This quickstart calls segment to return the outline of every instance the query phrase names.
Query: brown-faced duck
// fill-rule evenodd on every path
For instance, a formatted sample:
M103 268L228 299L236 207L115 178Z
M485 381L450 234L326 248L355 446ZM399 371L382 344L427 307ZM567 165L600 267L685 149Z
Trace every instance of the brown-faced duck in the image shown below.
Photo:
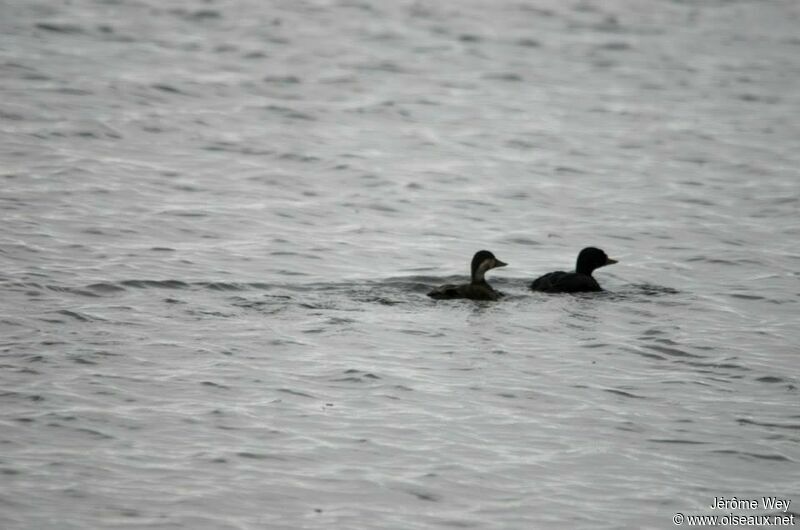
M471 264L471 282L467 284L453 285L455 284L449 284L438 287L427 294L434 299L458 299L487 300L498 300L503 294L493 289L485 280L485 273L494 268L507 266L507 264L499 260L489 251L485 250L481 250L476 253L473 258Z

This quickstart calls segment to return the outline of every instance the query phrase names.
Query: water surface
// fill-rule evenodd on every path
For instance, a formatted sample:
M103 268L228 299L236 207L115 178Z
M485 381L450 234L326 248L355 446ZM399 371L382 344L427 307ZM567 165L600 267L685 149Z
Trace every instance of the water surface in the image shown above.
M0 7L0 201L0 330L0 520L4 529L165 528L666 528L675 513L708 513L715 497L778 495L799 504L798 328L800 109L800 11L793 1L425 2L220 0L206 3L90 0L59 4L36 0ZM526 284L545 271L570 268L580 247L598 245L621 263L595 273L607 292L572 296L531 293ZM465 278L472 253L487 247L510 265L488 276L508 296L500 303L429 300L424 294L435 285Z

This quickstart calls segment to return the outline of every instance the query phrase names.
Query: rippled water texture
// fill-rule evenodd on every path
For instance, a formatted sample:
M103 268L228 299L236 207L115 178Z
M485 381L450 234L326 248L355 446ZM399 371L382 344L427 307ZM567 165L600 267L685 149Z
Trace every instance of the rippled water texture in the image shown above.
M800 204L800 5L793 0L757 1L297 1L13 0L0 6L0 261L0 526L5 530L115 528L201 529L668 528L675 513L709 513L715 497L776 495L794 501L788 512L800 514L799 276ZM574 296L531 293L526 285L539 274L572 267L579 248L598 245L621 262L595 273L607 292ZM507 296L499 303L429 300L424 294L435 285L465 279L471 255L484 247L510 265L488 276Z

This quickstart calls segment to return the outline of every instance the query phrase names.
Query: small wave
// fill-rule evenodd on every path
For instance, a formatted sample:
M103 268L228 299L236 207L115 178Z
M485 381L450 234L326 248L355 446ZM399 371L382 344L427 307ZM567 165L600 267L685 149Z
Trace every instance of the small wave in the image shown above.
M97 365L98 363L84 357L75 356L71 356L70 358L74 363L84 365Z
M737 99L741 101L754 103L759 102L769 104L775 104L781 101L779 97L770 95L764 95L749 93L738 95Z
M48 285L44 287L44 288L50 291L71 294L88 297L96 297L100 295L84 289L53 285Z
M54 312L57 314L63 315L82 322L97 321L105 321L105 319L87 314L75 311L69 310L59 310Z
M302 82L300 78L296 76L292 75L279 76L277 75L272 75L262 78L265 83L285 85L296 85Z
M766 454L747 452L730 449L720 449L712 451L713 453L722 454L727 454L739 456L748 459L752 458L762 460L786 462L791 462L791 459L781 454Z
M201 381L200 384L204 386L222 389L225 390L229 390L230 388L231 387L222 384L216 383L212 381Z
M39 22L35 24L35 28L56 33L71 34L78 34L85 33L85 31L80 25L64 22Z
M747 300L766 300L766 298L761 296L754 295L750 295L738 293L733 293L729 295L732 297Z
M734 266L739 264L739 262L735 260L728 260L720 258L711 257L703 256L696 256L687 259L686 262L703 262L711 264L718 265Z
M171 13L191 21L198 21L216 19L222 18L222 15L219 11L211 9L201 9L192 11L188 11L181 9L171 11Z
M656 443L675 444L690 444L695 445L706 444L709 442L698 441L694 440L680 439L649 439L648 441Z
M520 82L524 81L523 76L519 74L511 72L507 72L503 73L499 73L489 74L483 75L484 79L501 81L508 82Z
M732 363L699 362L695 361L687 361L686 363L687 365L699 368L707 368L712 372L716 372L720 370L730 370L749 371L748 369L740 365ZM737 379L743 377L740 375L735 376Z
M741 418L736 421L741 425L751 425L763 427L782 429L792 430L796 430L800 431L800 423L794 424L786 424L766 422L761 422L745 418Z
M645 284L633 284L630 286L635 294L646 296L658 296L676 294L680 294L681 291L670 287L644 283Z
M94 429L84 428L73 429L77 432L90 435L91 436L102 439L109 440L115 439L114 436L105 433ZM50 426L60 426L60 425L52 423L51 422Z
M163 84L153 84L152 87L153 88L160 91L169 93L174 94L178 94L185 95L185 93L179 89L171 85Z
M250 286L247 284L234 283L226 282L199 282L195 285L212 290L219 291L239 291L248 290Z
M266 111L274 113L292 120L311 121L315 121L317 118L309 114L290 108L276 105L270 105L264 108Z
M354 374L363 374L364 379L365 378L376 379L380 379L380 377L371 373L367 372L363 372L357 369L349 369L344 371L344 373L349 375Z
M288 388L280 388L276 391L296 396L308 398L315 399L316 397L310 394L305 393L300 391L293 390Z
M673 357L703 358L703 356L690 353L678 348L654 344L645 344L644 347L657 352Z
M287 153L283 153L278 156L280 160L305 163L319 162L321 159L318 157L313 155L294 153L289 152Z
M361 384L381 379L380 377L372 373L366 372L356 369L348 369L343 372L344 377L335 378L330 381L339 383L343 382L350 383L357 383Z
M626 391L610 388L602 389L606 392L616 394L624 397L638 399L644 399L646 397L633 394Z
M190 284L179 280L125 280L119 283L127 287L138 288L142 289L151 288L180 289L185 289L190 287Z
M263 295L263 299L253 300L239 296L232 297L231 304L235 307L249 310L253 310L265 314L275 314L284 310L287 306L286 302L292 299L289 295Z
M632 45L626 42L616 41L612 41L596 46L596 49L612 51L626 51L632 49L633 47Z
M431 493L415 490L407 490L407 492L415 497L420 500L430 502L439 502L442 496Z
M97 283L91 284L86 287L89 291L105 294L120 292L126 290L125 288L117 284L104 282Z
M764 377L759 377L755 379L756 381L768 383L777 383L786 382L786 380L780 377L776 376L762 376Z
M276 455L263 453L243 452L237 452L236 455L241 458L259 460L277 460L282 461L286 458Z
M516 41L515 44L522 47L531 48L537 48L542 46L541 42L535 39L526 37L527 38L521 38Z

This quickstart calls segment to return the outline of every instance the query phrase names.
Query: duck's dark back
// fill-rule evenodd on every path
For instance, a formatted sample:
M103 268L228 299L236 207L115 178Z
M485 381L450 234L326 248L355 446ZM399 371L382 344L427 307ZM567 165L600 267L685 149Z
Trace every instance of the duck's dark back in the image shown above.
M533 281L530 288L535 291L550 292L564 292L568 293L575 292L583 292L598 291L602 290L597 282L592 276L573 272L555 271L544 275Z

